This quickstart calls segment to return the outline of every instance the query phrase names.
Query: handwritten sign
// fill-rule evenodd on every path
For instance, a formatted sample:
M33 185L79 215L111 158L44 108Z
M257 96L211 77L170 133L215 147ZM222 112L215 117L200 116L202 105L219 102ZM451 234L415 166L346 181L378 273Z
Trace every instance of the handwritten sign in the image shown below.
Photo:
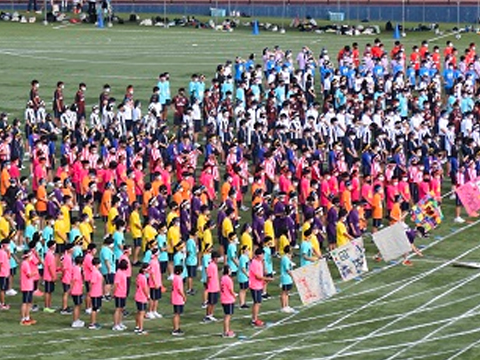
M331 251L331 255L339 271L343 281L348 281L355 278L368 271L368 267L365 255L363 240L362 238L357 238L342 246Z
M480 177L477 178L461 186L456 189L456 193L469 216L476 216L478 211L480 211Z
M384 261L388 261L396 259L410 252L411 250L411 245L405 232L406 225L402 222L399 222L395 224L372 234L373 240L379 251Z
M296 269L292 271L292 277L295 283L303 304L305 305L323 300L336 294L336 290L327 263L325 259L322 259L316 262Z

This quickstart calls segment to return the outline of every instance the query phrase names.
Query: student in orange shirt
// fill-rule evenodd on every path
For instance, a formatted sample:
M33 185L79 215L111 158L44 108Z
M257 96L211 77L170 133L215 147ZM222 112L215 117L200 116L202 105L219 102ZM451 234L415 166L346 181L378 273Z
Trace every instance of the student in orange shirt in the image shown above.
M102 197L100 205L100 214L105 224L105 233L107 233L107 226L108 216L111 206L113 192L112 187L112 183L108 182L105 185L105 189L103 194Z
M35 205L36 205L36 211L40 218L40 228L44 228L44 219L47 213L47 208L48 200L46 188L46 179L43 178L39 180L39 185L37 189L36 194L37 201Z
M232 181L232 176L228 173L224 175L224 180L226 181L222 184L221 191L221 198L222 202L225 202L229 195L230 190L232 187L231 183Z
M390 211L389 217L390 219L390 225L392 225L402 220L402 212L400 203L401 195L395 195L394 200L394 202Z
M10 177L9 170L11 165L9 160L6 160L3 164L3 165L0 178L0 193L3 197L4 196L7 190L10 185Z
M127 187L127 194L130 205L132 205L136 200L135 186L134 173L132 170L128 170L127 173L127 179L125 183L126 183Z
M373 220L372 233L373 233L377 232L379 227L381 226L383 215L383 203L382 199L383 191L382 185L378 184L374 186L374 192L372 206L372 216Z
M345 209L348 214L352 209L352 203L351 194L352 186L351 181L346 181L344 191L342 192L340 202L341 200L341 207Z

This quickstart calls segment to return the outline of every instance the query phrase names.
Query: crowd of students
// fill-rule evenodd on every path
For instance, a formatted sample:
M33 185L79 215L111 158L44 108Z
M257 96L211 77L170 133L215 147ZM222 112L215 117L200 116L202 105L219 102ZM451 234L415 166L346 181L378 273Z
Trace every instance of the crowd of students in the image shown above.
M17 294L13 287L18 267L22 294L21 325L36 324L31 316L33 296L44 296L44 312L53 314L52 296L61 282L63 295L60 314L73 314L72 327L85 327L80 317L82 305L90 316L89 329L99 329L98 314L103 301L115 300L114 331L126 330L122 320L131 286L137 309L135 333L146 334L143 320L159 318L159 300L169 291L174 314L172 335L184 335L179 322L188 296L196 296L197 270L201 272L201 296L206 312L203 322L215 322L214 310L219 300L224 310L224 337L234 337L229 321L237 303L240 309L248 309L247 293L250 289L252 300L252 326L265 326L258 316L262 299L269 299L268 285L274 278L273 257L280 257L281 310L286 313L294 312L288 301L292 286L293 252L297 249L301 266L314 262L332 250L363 234L371 220L371 231L404 219L411 205L428 194L441 202L443 178L450 177L452 189L476 178L480 163L480 103L476 102L480 64L472 43L461 56L449 40L442 55L437 45L431 51L427 41L409 51L397 40L389 52L379 39L361 49L357 43L344 46L332 60L325 48L318 55L306 46L296 55L290 50L264 48L260 60L254 54L218 65L208 85L204 74L193 74L187 88L181 88L172 98L168 73L161 73L144 112L140 101L134 97L134 86L129 84L121 102L113 98L110 86L105 84L97 102L87 114L86 84L80 83L72 104L68 106L61 80L54 91L52 114L48 112L37 81L33 79L24 119L11 121L5 113L0 115L1 206L0 229L0 310L9 310L5 297ZM453 194L456 204L455 222L462 223L461 203ZM172 110L173 124L167 121Z

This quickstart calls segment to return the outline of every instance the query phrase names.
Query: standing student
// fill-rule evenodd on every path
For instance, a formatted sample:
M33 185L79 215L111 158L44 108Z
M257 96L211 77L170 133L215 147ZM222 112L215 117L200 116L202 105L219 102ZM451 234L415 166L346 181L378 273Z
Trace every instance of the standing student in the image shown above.
M264 247L263 248L264 256L263 261L264 259L264 270L266 275L265 276L269 278L273 277L273 270L272 249L274 244L274 240L270 236L266 236L265 239ZM271 296L268 292L268 282L265 282L263 291L262 296L262 298L266 300L271 298Z
M118 265L118 270L115 274L113 288L113 293L115 301L114 324L111 330L118 331L123 331L128 328L122 323L123 315L124 310L126 305L127 291L127 276L128 262L123 258Z
M167 230L166 223L162 222L159 226L158 230L158 234L156 238L159 251L159 255L158 258L160 263L160 267L162 278L162 283L163 285L163 276L167 273L168 267L168 255L167 238L166 233L167 235ZM162 292L166 292L166 288L162 285Z
M173 306L173 311L174 313L172 323L173 321L173 327L172 336L183 336L184 334L180 327L180 317L184 310L184 305L187 299L184 291L183 284L183 280L181 275L183 272L183 268L180 266L175 266L172 284L171 302Z
M212 247L208 246L204 248L204 249L202 257L202 263L201 261L202 266L201 281L204 287L202 301L202 308L206 308L207 306L208 300L207 302L208 297L207 284L207 268L211 260L211 255Z
M246 293L249 286L249 274L250 252L248 244L243 244L241 250L241 254L239 260L239 267L237 275L237 279L239 284L240 289L239 294L240 309L247 309L250 307L246 303Z
M228 236L227 257L227 264L229 267L231 272L231 276L235 276L237 275L239 262L238 261L237 249L238 239L235 233L236 232L231 232Z
M348 214L346 209L340 209L339 214L339 218L336 227L337 242L336 245L337 247L341 247L345 245L350 241L354 239L355 238L348 233L346 223Z
M132 272L132 264L130 260L130 257L132 253L132 250L130 245L124 245L123 248L123 254L120 256L119 261L124 260L126 260L128 266L126 271L127 279L127 298L129 297L130 291Z
M219 299L220 287L218 271L218 260L220 256L218 252L214 251L211 256L211 260L207 268L207 290L208 294L207 303L206 315L203 320L204 323L215 322L218 320L214 316L214 312L215 306L218 302Z
M374 191L372 207L372 216L373 220L372 227L372 233L373 233L377 232L379 227L381 226L383 215L383 190L382 185L378 184L374 186Z
M284 255L282 256L281 261L280 283L282 290L280 298L281 307L281 311L285 313L293 313L296 311L289 306L289 293L292 289L293 283L291 272L293 269L294 264L291 259L292 255L290 246L286 245L283 250Z
M125 239L124 235L125 229L125 221L117 217L118 218L114 221L115 225L115 230L113 234L113 238L114 246L113 250L115 258L118 262L123 253L123 249L125 244Z
M56 243L52 240L47 241L47 250L45 255L44 266L44 272L43 276L45 292L44 305L43 311L47 313L53 313L56 311L52 307L52 295L55 290L55 283L57 279L56 266L55 251Z
M186 247L186 258L187 276L188 274L187 283L187 289L186 293L189 295L195 295L195 291L193 288L193 281L196 277L197 268L198 264L198 253L196 237L196 229L192 229L190 233L189 239L187 240Z
M63 290L61 314L64 315L68 315L72 314L72 309L68 305L68 296L70 295L71 285L73 266L72 254L74 245L71 243L65 245L65 252L62 257L61 260L62 278L61 278Z
M143 326L144 322L145 315L148 303L150 298L149 289L147 281L147 276L150 270L150 264L143 263L136 278L136 285L135 300L137 309L136 320L135 318L136 323L134 331L136 333L139 335L148 335L148 332L145 331Z
M1 241L0 256L0 310L8 310L11 308L6 304L5 299L6 292L9 288L10 266L10 251L9 253L10 239L4 239Z
M38 270L32 266L31 262L31 258L32 254L30 249L26 249L28 250L24 250L23 260L21 265L20 284L22 295L21 318L20 325L27 326L36 324L36 320L33 320L30 316L30 312L32 307L33 299L34 283L34 279Z
M154 247L151 251L152 257L150 263L150 268L148 280L148 285L150 289L150 301L149 310L145 317L148 319L162 318L162 315L158 313L158 302L162 296L161 288L162 284L162 280L159 261L158 260L158 254L159 252L157 247Z
M274 279L264 276L264 252L262 248L257 248L255 251L255 256L251 263L249 271L249 288L250 288L253 300L252 313L252 318L251 322L253 326L258 327L263 327L265 323L258 318L258 317L262 300L262 294L264 287L265 282L269 282Z
M115 272L116 272L116 264L115 257L113 251L113 240L111 236L107 236L104 241L104 243L100 252L101 268L100 268L105 281L104 290L104 298L107 302L111 300L111 288L113 284Z
M234 291L234 286L233 281L231 277L231 271L229 266L225 264L223 271L223 275L221 279L221 283L220 287L221 291L220 296L221 303L224 311L223 332L222 336L228 338L232 338L236 336L234 332L230 328L230 323L231 317L234 312L235 300L238 295Z
M83 256L78 256L74 260L75 264L72 269L71 288L70 292L74 303L73 316L73 321L71 326L74 328L83 328L85 324L84 322L80 320L80 312L83 301L83 281L84 283L82 272Z
M139 209L140 209L140 204L135 200L132 205L132 211L129 217L129 225L134 244L133 259L133 266L140 266L141 264L139 260L139 256L142 243L142 227Z
M90 290L89 294L91 301L90 324L88 328L91 330L99 330L101 327L97 320L97 312L101 309L102 305L103 284L104 278L100 271L101 262L100 259L96 257L92 259L92 269L90 277Z
M86 310L84 311L88 314L91 314L92 308L90 293L90 285L91 275L94 267L93 262L94 257L96 254L96 244L90 243L87 247L84 258L83 265L83 270L85 285L85 291L86 295L85 300L85 306Z

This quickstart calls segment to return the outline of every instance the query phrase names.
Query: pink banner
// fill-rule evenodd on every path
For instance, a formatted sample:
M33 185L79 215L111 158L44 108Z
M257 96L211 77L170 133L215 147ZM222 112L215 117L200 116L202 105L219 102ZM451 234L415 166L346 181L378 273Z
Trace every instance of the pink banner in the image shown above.
M456 192L465 209L469 216L474 216L478 215L478 211L480 211L480 176L478 178L463 185L457 188Z

